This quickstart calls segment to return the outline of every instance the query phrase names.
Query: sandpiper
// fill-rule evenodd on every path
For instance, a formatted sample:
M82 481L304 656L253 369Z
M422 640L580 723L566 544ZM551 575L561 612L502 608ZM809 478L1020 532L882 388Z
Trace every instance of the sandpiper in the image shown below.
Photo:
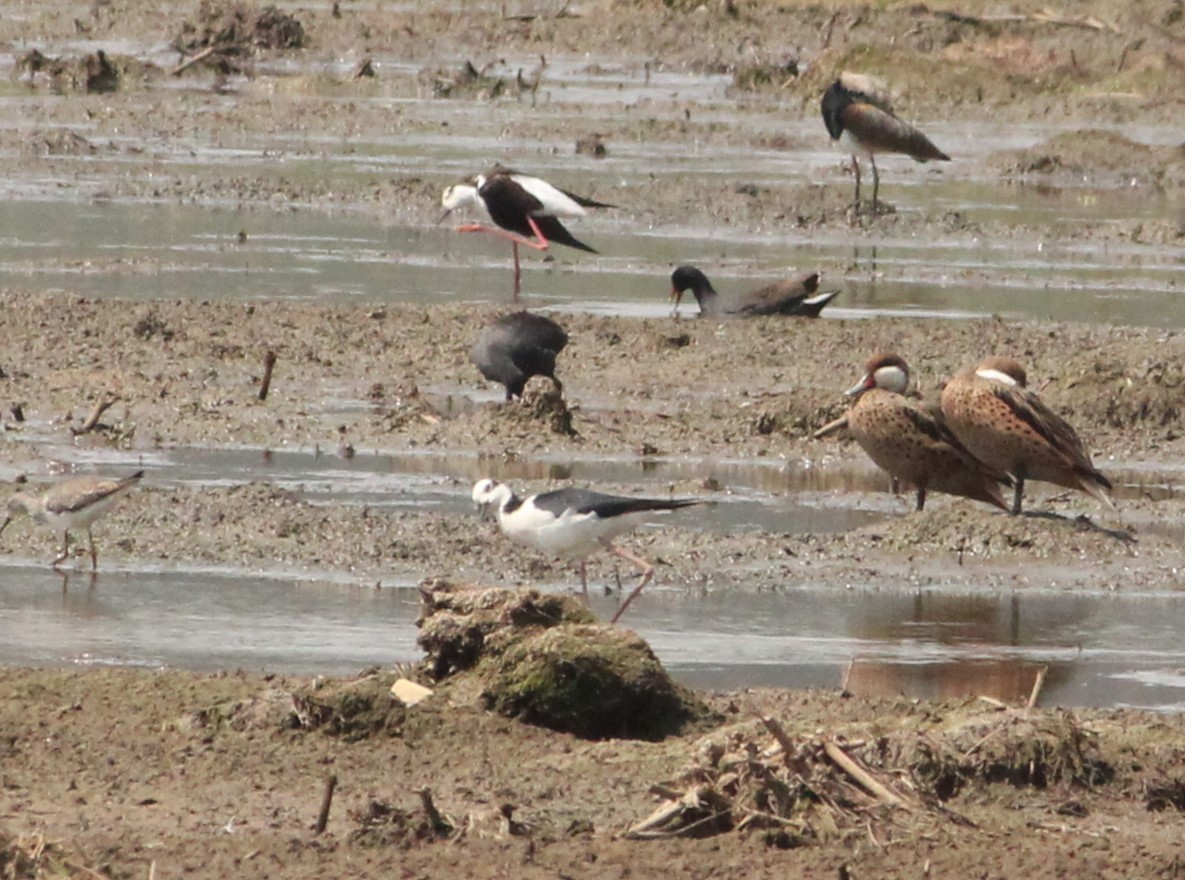
M616 546L612 540L633 530L657 514L701 503L698 499L657 499L611 495L578 488L566 488L519 498L508 485L487 478L479 481L473 487L472 498L483 515L494 514L503 533L515 542L564 559L579 560L582 591L587 595L586 557L599 550L607 550L641 568L639 582L620 604L610 622L616 622L653 576L654 568L648 561Z
M63 537L62 551L51 565L56 570L69 554L69 531L85 529L89 540L92 570L97 570L98 555L92 532L92 524L112 506L120 496L139 482L145 472L139 471L125 478L113 479L91 476L82 476L58 483L40 494L17 492L8 503L8 515L0 526L0 534L18 516L25 515L62 533Z
M548 377L561 392L562 384L555 375L556 356L568 343L568 336L559 324L547 317L525 311L503 315L484 327L470 350L470 359L486 379L502 384L505 388L507 402L521 396L528 380L535 376Z
M874 214L878 207L879 175L875 160L876 153L897 153L907 155L919 162L934 160L949 161L950 157L934 145L921 131L898 118L893 110L887 88L872 77L845 72L824 93L821 104L824 122L832 141L838 141L851 155L856 184L854 204L858 209L860 202L860 170L858 156L865 156L871 164L874 180L872 205Z
M547 250L552 242L597 254L596 249L576 239L558 219L587 216L586 208L610 208L614 206L562 190L541 179L524 174L496 165L489 173L477 175L465 182L447 187L443 192L441 203L445 210L439 222L443 222L455 209L472 205L491 219L498 229L478 222L455 227L457 232L483 232L509 239L513 246L515 280L513 297L518 298L521 287L521 271L518 249L519 243L541 251Z
M990 467L1009 473L1016 483L1011 511L1015 516L1021 512L1024 483L1028 479L1044 481L1087 492L1114 510L1108 491L1113 487L1109 480L1095 468L1082 442L1073 428L1026 387L1026 374L1020 364L1010 357L995 356L986 359L973 368L959 373L946 384L941 397L942 413L949 427L970 452Z
M923 510L928 490L965 497L991 504L1003 510L1008 509L999 485L1011 482L1004 471L994 471L974 457L945 426L939 413L904 397L909 381L909 368L904 359L894 354L881 354L870 359L859 382L845 393L857 398L848 414L848 429L873 462L891 476L916 487L916 510Z
M676 267L671 276L671 296L676 313L684 293L690 289L699 304L701 315L710 316L724 315L747 316L778 315L817 317L825 306L837 295L838 291L818 292L820 276L815 272L771 284L745 294L719 295L703 271L689 265Z

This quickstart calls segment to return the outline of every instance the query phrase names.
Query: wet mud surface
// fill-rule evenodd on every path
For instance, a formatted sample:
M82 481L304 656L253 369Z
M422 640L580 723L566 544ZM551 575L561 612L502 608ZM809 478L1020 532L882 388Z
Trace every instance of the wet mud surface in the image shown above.
M1082 241L1102 249L1130 240L1180 249L1185 158L1179 144L1139 144L1115 130L1176 121L1185 26L1180 3L1087 2L1053 13L1044 3L962 4L955 13L907 3L881 10L845 4L594 2L570 8L553 4L375 6L360 3L291 10L303 27L302 50L238 45L172 75L170 70L218 39L194 10L118 1L84 9L48 3L0 3L12 28L0 47L15 63L0 142L12 188L66 188L87 198L228 206L248 211L358 212L382 221L432 225L446 176L342 170L353 138L397 144L425 136L506 137L509 161L526 165L589 135L532 110L563 61L653 72L709 72L728 79L724 101L765 116L768 124L736 131L693 103L588 110L609 154L621 144L704 151L815 149L818 95L837 69L856 67L891 81L906 119L1055 125L1073 131L1025 148L994 150L981 166L941 172L1003 179L1016 187L1128 188L1169 205L1165 220L1034 225L934 207L874 216L849 211L850 181L840 170L811 185L666 178L630 188L604 179L592 196L623 205L622 226L694 223L755 233L875 231L893 236ZM657 564L657 587L745 593L809 580L841 590L851 585L1176 591L1179 587L1184 340L1176 330L992 320L731 321L562 315L572 341L559 360L573 433L558 431L532 385L526 404L502 405L465 358L479 327L509 306L90 300L32 282L0 293L0 437L6 470L39 484L51 475L50 458L129 462L178 447L319 451L324 457L425 449L471 455L472 471L449 476L456 492L510 464L589 456L702 460L702 468L662 490L725 501L734 489L713 462L774 461L782 473L863 467L868 478L842 498L889 489L850 440L809 436L844 410L843 394L871 353L895 349L909 360L922 393L990 352L1016 355L1047 402L1078 428L1099 467L1117 482L1118 515L1087 498L1033 485L1028 516L1011 518L968 502L934 496L920 514L903 495L880 522L840 534L696 531L685 515L626 540ZM871 742L884 728L968 712L967 706L765 691L707 695L719 726L655 743L581 741L487 714L462 687L405 712L399 725L352 740L291 724L286 694L310 684L255 675L115 670L6 670L0 710L0 866L48 859L71 876L146 877L170 875L571 877L832 875L894 877L960 874L1058 876L1175 876L1179 871L1181 732L1178 718L1105 710L1075 712L1109 774L973 779L943 803L966 822L920 808L802 838L759 829L646 841L624 839L623 830L656 807L651 783L672 784L704 755L704 737L771 747L752 718L770 714L803 738L824 730ZM146 483L96 528L104 560L256 567L275 563L358 578L360 585L443 576L503 587L567 577L564 566L510 546L476 516L326 503L263 483L208 488L153 482ZM246 163L235 174L176 162L188 148L239 150L282 138L275 161ZM49 561L56 539L25 522L4 531L3 552ZM426 786L465 835L424 835L419 787ZM311 831L328 773L341 785L326 834ZM930 801L916 762L885 763ZM257 399L266 352L278 355L268 400ZM115 263L100 268L146 284L144 267ZM65 66L18 63L33 45ZM78 433L98 403L110 400L95 429ZM887 163L881 195L892 203L894 166ZM543 466L523 490L554 486Z

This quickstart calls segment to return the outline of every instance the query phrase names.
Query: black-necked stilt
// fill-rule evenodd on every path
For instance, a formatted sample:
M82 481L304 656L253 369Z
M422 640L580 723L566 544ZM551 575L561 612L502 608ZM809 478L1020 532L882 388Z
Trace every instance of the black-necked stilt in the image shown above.
M675 268L671 276L672 289L670 298L674 301L676 313L684 291L691 290L700 306L700 314L709 316L720 315L750 316L775 315L817 317L825 306L837 295L838 291L817 292L820 280L817 272L774 283L744 295L720 296L703 272L689 264Z
M141 479L143 470L121 479L110 479L92 476L77 477L57 484L40 494L16 493L8 502L8 515L0 525L0 533L18 516L25 515L62 533L63 545L61 553L52 563L54 570L69 556L69 531L85 528L89 539L92 570L97 570L97 552L91 528L94 522L113 505L117 499Z
M562 384L555 375L556 356L568 343L568 336L559 324L545 316L522 311L499 317L484 327L470 350L470 359L486 379L505 385L507 402L521 396L528 380L535 376L547 376L562 392Z
M872 77L845 72L824 92L821 105L823 118L830 137L840 142L851 155L856 182L855 205L859 208L860 174L858 156L864 155L870 161L874 177L873 212L878 209L879 175L875 160L876 153L897 153L906 155L919 162L934 160L950 161L950 157L935 146L921 131L899 119L893 111L887 89Z
M991 504L1003 510L1008 510L1000 485L1010 485L1011 481L1005 472L993 469L973 456L946 426L940 411L905 397L909 382L909 368L904 359L894 354L882 354L869 359L861 380L846 393L857 398L848 413L848 427L853 437L875 464L894 478L916 488L916 510L923 510L928 490L942 492Z
M503 533L518 543L566 559L579 560L582 589L587 594L586 557L598 550L607 550L641 568L640 581L619 606L610 622L616 622L653 576L654 568L649 562L614 545L613 539L637 528L656 514L705 502L695 499L657 499L610 495L577 488L567 488L519 498L508 485L483 478L473 486L472 499L484 515L493 512Z
M1081 440L1071 425L1050 409L1036 394L1025 387L1027 378L1023 367L1011 357L989 357L948 381L941 394L941 408L945 420L954 434L973 455L991 467L1010 474L1015 482L1012 514L1021 513L1024 483L1028 478L1087 492L1114 510L1114 505L1108 493L1113 484L1094 466Z
M457 227L458 232L485 232L509 239L513 246L515 279L513 295L517 298L521 288L521 272L518 250L519 243L544 252L554 242L596 254L596 249L576 239L558 219L586 216L586 208L610 208L614 206L562 190L541 179L497 166L487 174L478 174L467 182L450 186L444 190L441 201L445 210L440 223L456 209L475 204L499 229L480 223L467 224Z

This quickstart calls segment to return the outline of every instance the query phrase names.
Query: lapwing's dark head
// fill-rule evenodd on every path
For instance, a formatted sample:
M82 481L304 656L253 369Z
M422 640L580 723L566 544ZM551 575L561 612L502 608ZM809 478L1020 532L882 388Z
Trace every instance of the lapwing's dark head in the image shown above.
M859 382L844 393L848 396L857 397L866 391L877 388L899 394L904 394L908 387L909 369L905 360L896 354L880 354L870 359L866 364L864 374Z
M842 134L844 129L841 117L842 111L853 102L853 94L837 78L824 93L821 104L822 116L831 140L838 140Z
M704 273L695 267L688 265L683 265L678 267L672 272L671 279L672 288L670 298L677 308L684 293L690 289L698 300L702 295L713 291L712 285Z

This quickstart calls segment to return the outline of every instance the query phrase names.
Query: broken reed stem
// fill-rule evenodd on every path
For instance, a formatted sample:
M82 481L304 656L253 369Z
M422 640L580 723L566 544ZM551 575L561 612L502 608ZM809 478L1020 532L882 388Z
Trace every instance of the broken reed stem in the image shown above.
M1026 704L1026 708L1031 709L1036 706L1048 672L1048 666L1042 666L1037 672L1032 689Z
M784 761L789 762L792 758L795 751L793 743L781 725L775 718L762 716L760 720L763 725L771 735L775 738L782 750L784 755Z
M441 835L451 833L454 829L452 823L445 819L435 805L429 788L425 787L416 791L420 798L425 814L434 833Z
M174 76L178 76L191 66L200 62L222 49L222 46L216 44L207 47L203 49L171 70L170 74Z
M314 834L319 835L326 830L337 781L337 774L332 774L326 779L324 791L318 816L314 829Z
M848 416L845 412L845 414L831 421L811 434L811 439L821 439L848 427Z
M274 351L269 350L265 355L264 364L264 373L261 380L258 398L261 401L266 401L269 391L277 356Z
M873 777L855 762L838 744L829 741L824 744L824 749L827 756L837 767L845 772L862 787L884 804L895 806L905 806L904 801L897 795Z
M849 684L856 657L851 657L846 667L842 678L840 690L844 694L849 693Z
M97 427L104 412L116 403L119 397L113 397L104 398L95 404L91 412L80 428L73 432L77 435L88 433Z

